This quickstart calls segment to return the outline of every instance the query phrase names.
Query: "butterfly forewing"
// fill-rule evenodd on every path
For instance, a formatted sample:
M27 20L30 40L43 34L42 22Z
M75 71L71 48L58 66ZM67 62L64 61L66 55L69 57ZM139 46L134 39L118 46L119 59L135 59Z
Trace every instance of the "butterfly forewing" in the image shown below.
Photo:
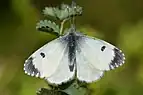
M51 83L60 84L67 81L74 76L74 71L72 72L71 73L68 67L68 59L66 50L67 46L67 43L63 42L62 43L61 37L57 39L50 42L39 49L28 58L28 60L26 60L24 67L25 72L29 75L40 77L44 78Z
M108 70L113 69L123 64L124 62L124 54L118 49L114 46L104 41L98 39L92 38L88 36L83 36L80 41L79 43L78 41L78 46L81 52L82 52L82 56L84 56L86 60L88 60L89 63L97 69L102 70Z

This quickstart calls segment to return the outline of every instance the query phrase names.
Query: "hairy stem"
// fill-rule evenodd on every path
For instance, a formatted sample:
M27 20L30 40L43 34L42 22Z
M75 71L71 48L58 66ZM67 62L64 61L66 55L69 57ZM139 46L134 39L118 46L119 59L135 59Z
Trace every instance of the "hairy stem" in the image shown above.
M63 35L63 31L64 23L68 20L70 19L68 18L66 19L65 19L61 22L60 31L60 35Z

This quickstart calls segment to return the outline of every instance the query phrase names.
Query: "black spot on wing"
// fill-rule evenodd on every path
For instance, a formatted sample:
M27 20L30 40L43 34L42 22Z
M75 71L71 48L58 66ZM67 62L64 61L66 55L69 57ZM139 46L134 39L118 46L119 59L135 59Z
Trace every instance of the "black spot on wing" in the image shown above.
M40 54L42 57L43 58L45 58L45 55L42 51Z
M124 63L125 59L125 57L121 50L120 50L116 48L113 49L115 55L113 59L109 65L109 68L112 69L113 69L120 66Z
M106 47L107 46L102 46L101 49L101 51L104 51Z
M25 64L24 64L24 69L26 74L27 73L28 75L31 75L31 76L37 76L37 77L40 76L40 72L38 71L38 69L35 68L34 64L33 64L33 57L31 57L30 58L26 60ZM37 76L37 75L39 75Z

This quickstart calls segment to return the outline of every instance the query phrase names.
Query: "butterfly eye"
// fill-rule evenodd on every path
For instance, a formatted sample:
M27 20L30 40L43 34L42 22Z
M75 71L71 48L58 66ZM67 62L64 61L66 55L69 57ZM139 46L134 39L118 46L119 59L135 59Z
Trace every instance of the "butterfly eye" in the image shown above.
M40 54L44 59L45 55L42 51Z
M101 49L101 51L104 51L106 47L107 46L102 46Z

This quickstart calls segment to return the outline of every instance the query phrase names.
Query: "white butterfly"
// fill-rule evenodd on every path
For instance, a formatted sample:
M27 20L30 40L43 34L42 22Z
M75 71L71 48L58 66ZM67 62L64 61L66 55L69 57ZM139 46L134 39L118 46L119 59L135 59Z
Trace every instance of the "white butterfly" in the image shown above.
M34 53L25 61L24 68L25 72L29 75L38 77L46 79L49 83L56 84L61 84L70 80L71 80L76 77L79 81L84 81L88 83L90 83L99 79L103 76L104 71L107 71L115 68L121 66L124 62L125 58L124 55L121 50L120 50L114 46L102 40L84 35L79 32L76 32L75 28L71 27L68 31L64 36L60 36L60 37L48 43L39 49Z

